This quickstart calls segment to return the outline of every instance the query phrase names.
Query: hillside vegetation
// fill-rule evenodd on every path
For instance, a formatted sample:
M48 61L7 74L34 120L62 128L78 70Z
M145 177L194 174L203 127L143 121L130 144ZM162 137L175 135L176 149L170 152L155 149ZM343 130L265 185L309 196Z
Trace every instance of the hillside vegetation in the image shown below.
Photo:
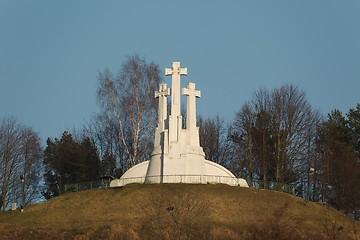
M158 184L154 185L129 185L122 188L102 189L68 193L52 199L44 203L33 205L25 208L24 212L14 211L0 213L0 233L1 239L360 239L360 223L353 220L333 209L323 205L307 201L288 194L273 191L217 185Z

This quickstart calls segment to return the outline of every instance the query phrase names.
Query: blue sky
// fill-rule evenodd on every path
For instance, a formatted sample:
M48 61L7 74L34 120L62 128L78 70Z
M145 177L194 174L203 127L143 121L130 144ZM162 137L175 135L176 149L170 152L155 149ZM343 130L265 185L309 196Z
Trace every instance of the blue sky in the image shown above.
M245 102L251 99L252 93L261 87L271 90L284 84L291 83L304 90L310 103L324 115L336 108L346 112L360 102L360 0L333 1L329 0L281 1L145 1L38 0L28 1L0 0L0 118L11 115L40 134L43 141L48 137L59 137L64 130L79 129L98 109L96 99L97 77L99 72L107 68L116 74L127 55L138 54L160 65L162 69L171 66L171 61L182 61L182 67L188 67L188 76L181 79L184 87L187 81L195 82L202 95L198 102L198 114L208 117L219 115L230 121ZM170 78L164 76L164 80L170 85Z

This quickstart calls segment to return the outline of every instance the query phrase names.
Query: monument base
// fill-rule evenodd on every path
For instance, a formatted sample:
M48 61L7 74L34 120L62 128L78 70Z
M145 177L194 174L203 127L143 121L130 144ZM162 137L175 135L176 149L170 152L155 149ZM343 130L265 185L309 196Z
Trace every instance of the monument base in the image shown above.
M152 176L146 176L147 170L148 169L149 161L146 161L136 165L123 174L122 178L111 181L110 187L120 187L124 186L128 184L136 183L140 184L167 183L177 183L200 184L226 184L232 186L248 187L246 180L241 178L237 178L228 170L220 165L215 163L211 161L205 160L206 175L174 175Z

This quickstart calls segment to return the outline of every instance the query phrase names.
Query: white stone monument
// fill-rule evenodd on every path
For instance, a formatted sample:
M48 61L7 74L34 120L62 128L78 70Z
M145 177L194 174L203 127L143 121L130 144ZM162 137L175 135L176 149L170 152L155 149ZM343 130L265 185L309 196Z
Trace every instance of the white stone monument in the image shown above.
M200 91L195 89L195 83L188 83L186 88L180 89L180 75L187 75L187 68L180 68L180 62L172 62L172 68L165 68L165 76L172 75L172 85L171 92L166 84L160 84L159 91L155 91L155 98L158 98L158 121L155 136L154 147L150 160L141 163L134 166L124 173L120 179L116 179L111 182L110 187L116 187L123 186L130 183L199 183L203 184L210 183L221 183L236 186L248 187L247 182L243 179L238 179L228 170L220 165L205 159L205 155L203 150L199 143L199 130L196 124L196 99L201 96ZM180 92L187 97L186 128L182 129L181 100ZM171 95L171 112L169 116L167 110L167 97Z

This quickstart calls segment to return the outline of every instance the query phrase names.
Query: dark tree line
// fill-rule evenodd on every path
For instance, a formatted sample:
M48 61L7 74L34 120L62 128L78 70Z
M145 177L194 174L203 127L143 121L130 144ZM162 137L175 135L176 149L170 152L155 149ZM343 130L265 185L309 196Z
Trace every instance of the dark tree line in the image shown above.
M315 175L313 190L314 192L314 200L322 199L358 219L360 219L360 154L360 150L359 146L360 140L360 104L357 104L356 108L350 110L344 117L339 110L332 111L328 116L327 120L323 122L319 127L317 141L318 158L315 166L318 170Z
M226 127L219 117L204 119L200 117L198 123L200 130L200 140L207 158L220 163L228 168L239 177L246 178L250 186L266 188L268 184L274 184L280 188L284 183L291 184L295 189L298 196L314 201L322 201L358 219L360 218L360 159L360 104L343 116L340 111L334 110L329 114L327 119L323 119L318 112L312 109L306 98L305 93L292 85L286 85L270 92L263 89L254 92L253 99L243 105L230 125Z

